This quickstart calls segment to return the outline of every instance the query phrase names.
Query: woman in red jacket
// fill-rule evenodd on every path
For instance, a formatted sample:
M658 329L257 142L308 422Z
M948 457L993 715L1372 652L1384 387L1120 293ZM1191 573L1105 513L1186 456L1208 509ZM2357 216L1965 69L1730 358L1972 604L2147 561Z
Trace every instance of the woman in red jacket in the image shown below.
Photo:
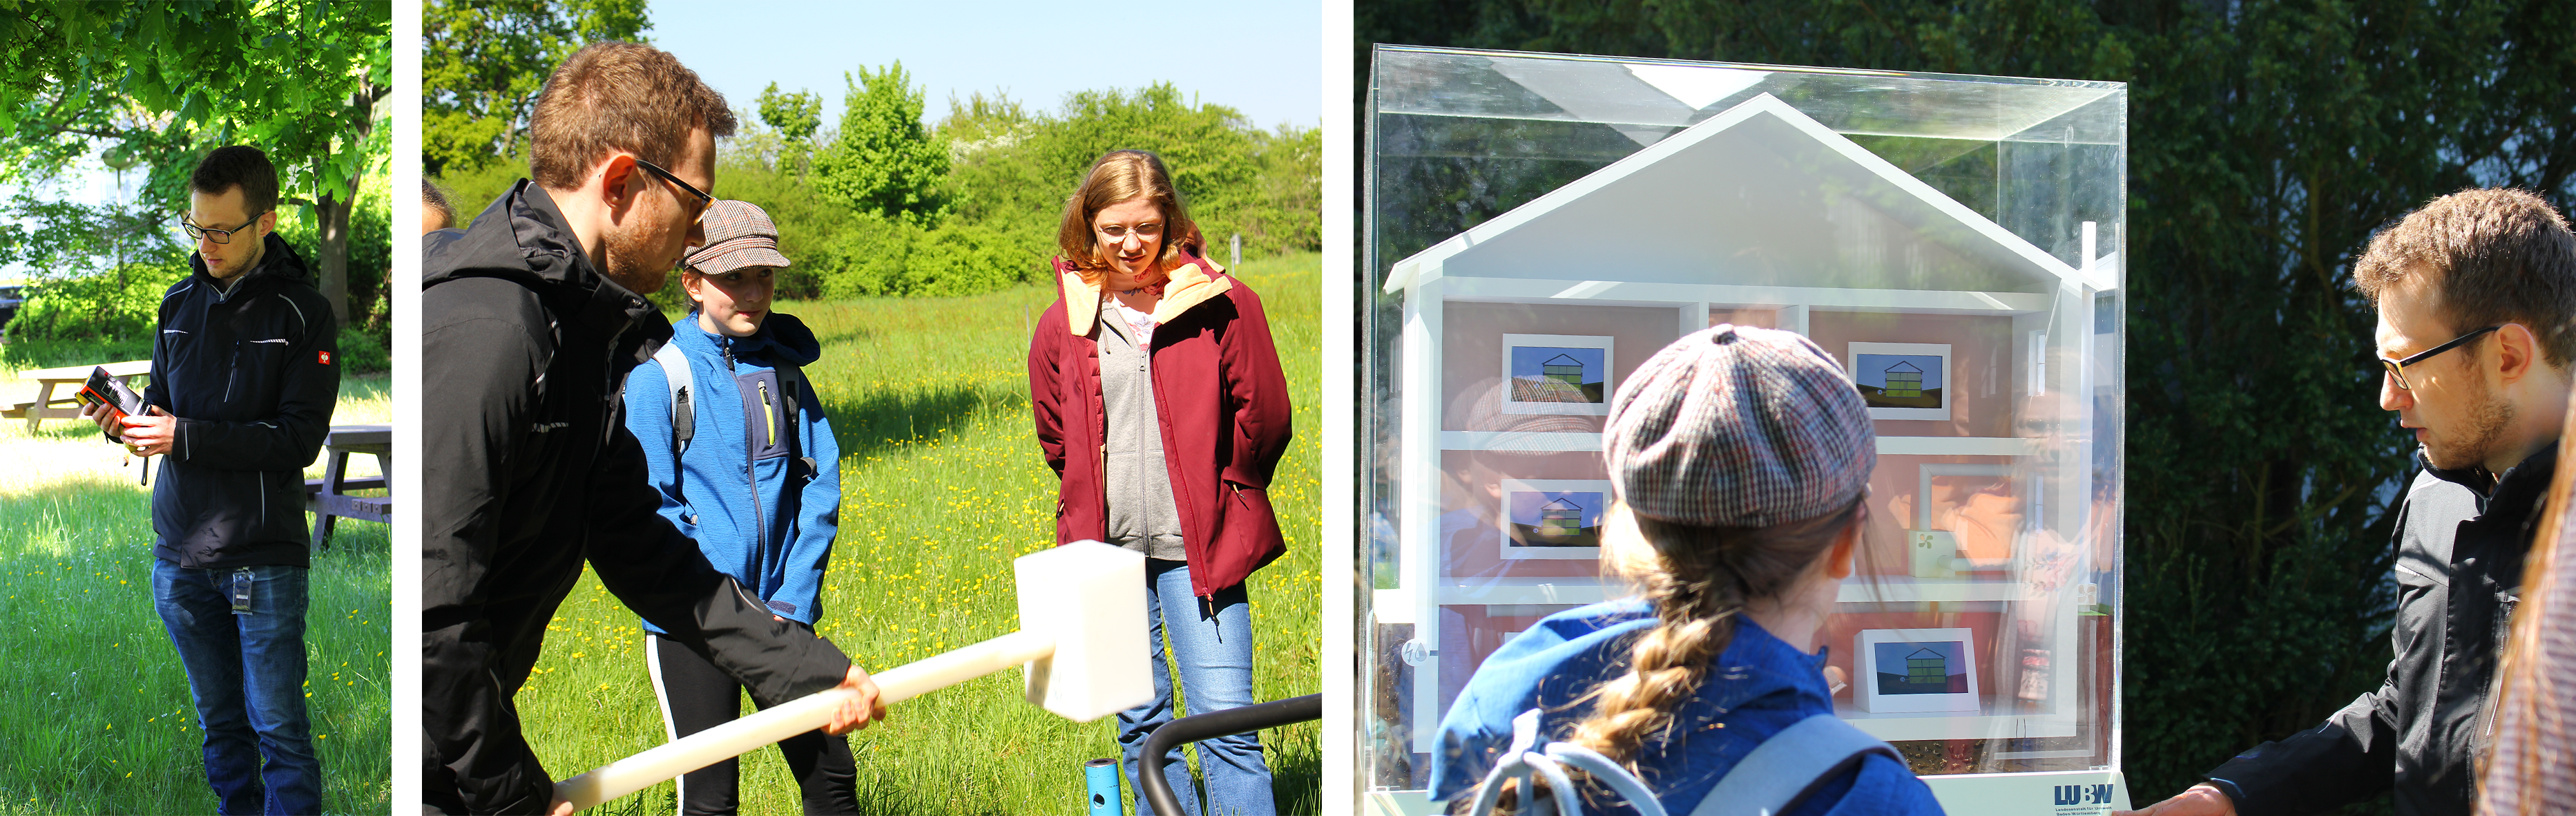
M1264 491L1292 433L1285 384L1259 300L1247 285L1200 256L1201 240L1156 155L1124 149L1099 158L1067 203L1059 233L1061 298L1037 322L1028 360L1037 435L1048 463L1060 477L1057 542L1099 539L1146 554L1150 642L1158 657L1168 642L1193 714L1251 704L1252 652L1245 577L1285 552L1282 536ZM1199 742L1212 813L1273 813L1271 778L1255 734ZM1159 657L1154 663L1155 701L1119 714L1119 736L1131 785L1137 780L1143 742L1153 729L1175 717L1171 672ZM1189 816L1201 809L1177 747L1166 759L1165 775ZM1151 812L1139 797L1137 813Z

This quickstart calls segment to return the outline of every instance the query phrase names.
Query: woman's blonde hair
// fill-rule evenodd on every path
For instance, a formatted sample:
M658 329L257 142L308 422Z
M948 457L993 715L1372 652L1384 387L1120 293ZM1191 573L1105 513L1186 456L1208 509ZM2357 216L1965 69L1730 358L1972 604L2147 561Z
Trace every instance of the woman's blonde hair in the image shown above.
M1087 283L1097 283L1111 267L1109 256L1096 237L1091 221L1102 209L1142 197L1156 204L1165 218L1156 273L1169 269L1184 249L1197 255L1204 243L1160 158L1151 152L1129 149L1112 151L1097 159L1087 172L1082 183L1065 204L1059 232L1059 249Z

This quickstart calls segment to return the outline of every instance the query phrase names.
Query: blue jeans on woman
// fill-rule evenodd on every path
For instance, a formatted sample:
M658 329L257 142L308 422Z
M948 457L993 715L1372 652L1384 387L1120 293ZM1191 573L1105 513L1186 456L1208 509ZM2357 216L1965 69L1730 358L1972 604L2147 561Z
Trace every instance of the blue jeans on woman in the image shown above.
M1247 594L1241 585L1219 591L1205 601L1193 594L1187 562L1148 558L1146 579L1149 645L1153 651L1152 674L1156 696L1152 702L1118 713L1118 736L1129 782L1135 792L1137 816L1153 814L1140 785L1144 742L1154 729L1175 718L1172 677L1162 656L1167 639L1188 704L1188 714L1203 714L1252 704L1252 645ZM1221 737L1197 743L1211 814L1261 816L1275 814L1272 780L1256 733ZM1164 774L1186 816L1200 816L1202 809L1179 745L1165 756Z
M308 570L302 567L262 566L234 569L190 569L156 558L153 579L155 605L185 668L203 734L203 758L208 781L219 799L220 814L319 814L320 763L313 747L303 688L307 668L304 641Z

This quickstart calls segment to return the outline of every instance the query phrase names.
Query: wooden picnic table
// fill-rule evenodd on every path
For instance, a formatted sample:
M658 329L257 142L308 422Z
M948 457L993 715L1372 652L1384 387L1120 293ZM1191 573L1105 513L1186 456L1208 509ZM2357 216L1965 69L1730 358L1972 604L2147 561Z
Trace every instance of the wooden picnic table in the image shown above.
M381 473L389 474L391 469L391 426L386 424L334 425L325 439L325 477L307 481L308 509L316 515L312 536L312 548L325 550L336 519L343 517L390 524L392 496L346 496L349 490L384 489L389 486L385 476L351 478L346 475L348 459L353 454L369 454L375 457Z
M77 419L80 415L80 406L74 395L97 366L84 365L30 370L20 373L20 379L37 381L38 392L31 401L13 404L0 414L7 417L23 416L27 422L27 429L32 435L43 419ZM135 388L135 378L150 375L150 360L134 360L105 364L108 374ZM65 407L54 407L55 402L65 403ZM56 396L58 387L62 396Z

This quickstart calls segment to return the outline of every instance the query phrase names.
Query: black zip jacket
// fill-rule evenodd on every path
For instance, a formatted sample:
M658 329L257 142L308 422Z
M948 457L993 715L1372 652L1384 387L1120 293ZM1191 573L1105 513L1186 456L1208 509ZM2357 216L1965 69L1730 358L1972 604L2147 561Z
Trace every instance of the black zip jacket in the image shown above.
M524 740L511 699L537 661L548 620L579 578L585 558L608 590L646 619L745 684L759 703L773 704L838 685L851 663L833 644L773 618L661 516L638 442L625 426L620 394L623 377L671 335L669 325L647 301L600 275L543 189L524 181L477 216L468 231L443 230L424 237L422 542L424 797L434 811L488 813L540 812L550 801L552 781Z
M159 308L147 402L179 418L153 494L154 555L184 567L309 566L302 469L314 462L327 434L339 387L336 322L328 302L315 287L304 262L285 241L266 235L260 264L235 279L229 289L208 275L201 257L191 254L193 274L168 288Z
M2316 813L2388 791L2400 816L2470 815L2478 763L2492 743L2493 684L2520 592L2522 565L2555 468L2555 441L2492 481L2482 468L2435 470L2418 454L2419 473L2409 488L2397 524L2398 607L2392 634L2395 654L2382 687L2359 698L2315 728L2258 747L2208 773L2211 782L2232 797L2241 816Z

